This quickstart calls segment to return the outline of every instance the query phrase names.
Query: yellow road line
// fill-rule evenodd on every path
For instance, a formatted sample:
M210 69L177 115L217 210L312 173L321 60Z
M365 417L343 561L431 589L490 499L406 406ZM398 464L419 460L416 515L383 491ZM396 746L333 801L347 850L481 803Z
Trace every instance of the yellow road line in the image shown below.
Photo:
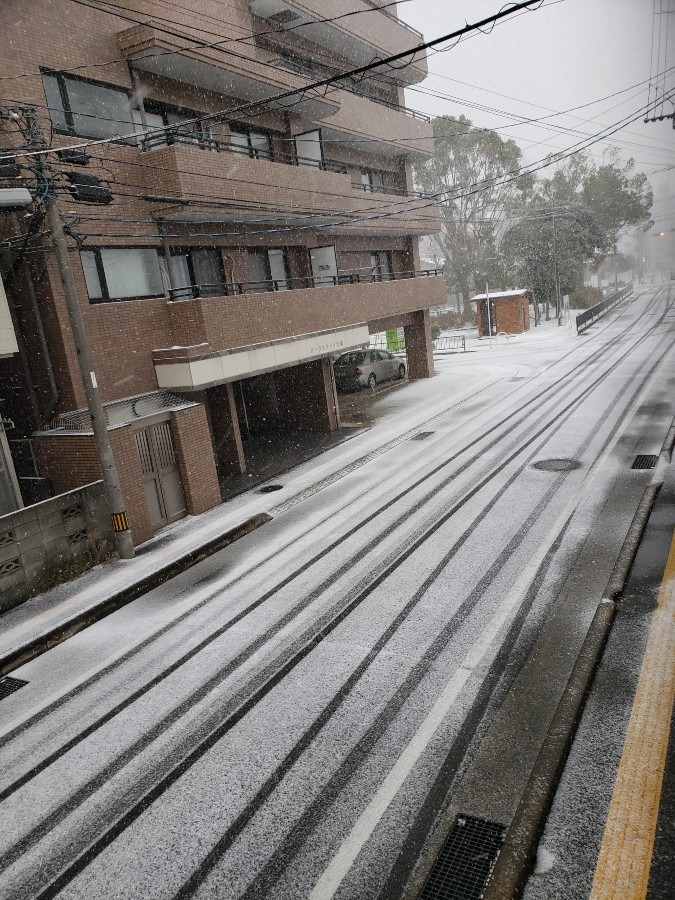
M590 900L642 900L646 897L664 773L675 687L675 538L674 534L659 594L658 606L653 615L642 665L590 895Z

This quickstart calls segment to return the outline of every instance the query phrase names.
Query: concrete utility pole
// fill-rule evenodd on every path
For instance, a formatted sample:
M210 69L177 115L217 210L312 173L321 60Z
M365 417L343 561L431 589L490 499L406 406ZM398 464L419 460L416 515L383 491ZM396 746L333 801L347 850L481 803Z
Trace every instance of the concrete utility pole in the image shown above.
M130 559L136 556L126 515L124 499L107 429L107 422L100 398L81 309L71 266L63 227L55 198L47 193L45 200L48 222L56 250L56 255L86 397L91 419L96 446L111 514L117 550L121 558ZM44 175L44 166L42 162L39 166Z

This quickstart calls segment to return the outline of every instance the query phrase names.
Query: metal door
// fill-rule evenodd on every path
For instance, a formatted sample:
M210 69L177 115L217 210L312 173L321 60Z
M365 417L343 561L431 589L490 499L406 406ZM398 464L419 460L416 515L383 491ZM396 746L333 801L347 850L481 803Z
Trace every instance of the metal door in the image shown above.
M152 526L156 530L185 516L187 512L183 487L172 438L169 423L163 422L135 432L136 443L142 467L144 488Z

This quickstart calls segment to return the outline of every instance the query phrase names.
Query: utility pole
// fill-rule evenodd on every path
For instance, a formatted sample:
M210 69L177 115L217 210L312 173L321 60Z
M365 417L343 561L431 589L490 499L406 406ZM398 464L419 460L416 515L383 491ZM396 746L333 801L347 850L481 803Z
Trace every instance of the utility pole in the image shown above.
M105 489L111 515L116 547L121 559L132 559L135 555L133 542L126 515L124 499L108 433L106 417L100 398L83 318L69 257L64 231L55 197L50 188L50 173L44 155L39 155L36 167L32 169L44 182L44 193L39 202L44 203L48 222L55 248L57 261L86 398ZM8 117L20 131L24 139L24 147L28 150L44 150L45 143L35 111L35 106L22 105L9 110Z
M122 559L132 559L135 554L132 538L126 515L124 499L109 438L105 413L101 402L83 318L69 257L64 231L55 197L48 190L45 199L48 223L54 243L59 271L62 283L86 399L91 419L95 442L112 519L117 551ZM47 180L44 160L40 157L39 170Z

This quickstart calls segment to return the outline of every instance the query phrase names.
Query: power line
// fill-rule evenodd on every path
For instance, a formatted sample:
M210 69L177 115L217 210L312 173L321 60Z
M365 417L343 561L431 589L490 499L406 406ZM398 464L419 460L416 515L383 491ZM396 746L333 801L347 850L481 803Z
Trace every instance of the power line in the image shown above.
M499 186L531 174L556 164L598 142L609 135L603 132L613 133L636 120L644 113L645 107L641 107L637 112L598 132L590 142L578 142L563 153L547 158L538 165L529 167L525 170L519 170L513 173L502 173L509 176L473 184L471 190L453 194L448 190L432 196L437 200L446 195L443 202L449 202L481 192L494 186ZM275 234L316 230L327 230L343 223L328 223L321 225L313 225L259 230L246 232L246 237L261 234ZM393 215L400 215L400 212L393 212L353 218L352 224L388 218ZM186 235L176 234L164 234L128 235L137 239L154 239L167 238L184 239ZM201 234L198 237L244 237L240 231L234 232L217 232ZM83 237L110 237L104 233L89 233ZM434 206L435 202L430 202L427 206ZM127 235L115 235L122 238Z
M297 88L282 92L262 101L255 101L233 107L187 121L182 125L195 124L201 121L207 121L251 109L256 109L269 104L294 97L299 94L303 97L308 91L329 86L347 78L365 74L376 68L409 58L411 63L417 53L483 27L508 16L520 10L542 5L543 0L525 0L475 23L469 24L455 31L422 43L414 47L338 74L311 83L301 88ZM168 131L176 126L159 126L155 128L142 130L112 138L104 138L83 142L59 149L84 149L88 147L108 144L115 140L135 139L144 134L155 134ZM41 150L27 151L24 156L40 156L57 152L53 147Z

